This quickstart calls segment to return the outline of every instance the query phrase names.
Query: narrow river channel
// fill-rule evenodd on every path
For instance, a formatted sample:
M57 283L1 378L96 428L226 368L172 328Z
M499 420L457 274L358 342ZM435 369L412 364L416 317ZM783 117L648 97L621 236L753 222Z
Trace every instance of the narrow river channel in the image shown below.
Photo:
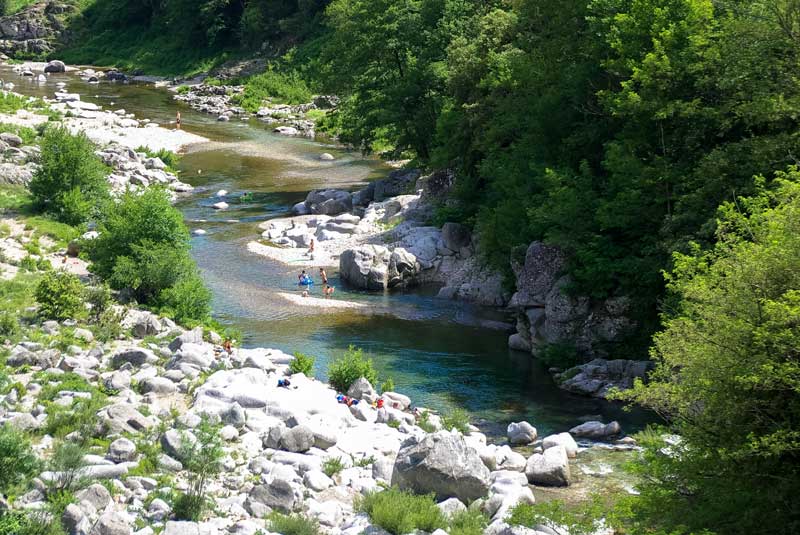
M274 294L294 290L298 270L247 252L246 244L259 236L257 224L269 218L286 216L291 205L304 199L309 190L325 186L354 188L389 171L380 161L327 144L275 135L270 126L256 120L223 123L173 100L170 91L143 84L89 84L72 75L50 76L45 84L22 78L5 66L0 68L0 79L16 83L15 92L52 98L59 80L68 83L67 91L80 93L83 99L114 110L120 108L168 127L180 109L185 129L212 140L189 147L180 162L181 178L198 189L177 203L191 229L203 228L208 233L192 238L193 254L214 297L214 314L222 323L234 326L244 333L244 346L274 347L289 352L303 352L317 357L316 374L324 379L328 361L352 344L370 353L382 377L392 377L398 390L410 396L415 404L446 411L455 407L464 408L488 433L502 433L507 422L522 419L532 422L543 433L566 430L586 417L620 420L630 431L640 426L641 416L624 413L618 405L571 395L556 388L546 370L530 356L507 349L508 332L485 326L510 319L500 311L435 298L435 288L376 296L346 291L332 273L338 297L369 303L366 311L340 310L334 313L294 306ZM216 190L227 189L233 197L244 191L253 192L253 198L246 203L231 202L231 209L219 212L211 207ZM333 163L318 160L323 151L337 156Z

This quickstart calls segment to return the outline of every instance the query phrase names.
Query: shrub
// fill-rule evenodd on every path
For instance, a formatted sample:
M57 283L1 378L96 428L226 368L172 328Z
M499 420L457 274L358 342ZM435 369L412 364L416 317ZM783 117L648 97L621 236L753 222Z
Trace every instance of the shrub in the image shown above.
M367 514L372 523L395 535L402 535L420 530L429 533L446 527L446 521L442 512L437 506L433 495L417 495L394 488L379 492L367 494L355 501L356 509Z
M448 430L455 429L463 434L469 433L469 416L467 412L461 409L453 409L452 411L442 417L443 429Z
M112 277L118 259L122 257L135 257L136 247L149 246L166 246L181 250L188 250L189 233L184 224L182 214L171 205L170 198L166 190L159 188L150 188L140 193L129 191L122 194L117 203L109 203L103 211L98 224L99 236L87 244L93 271L105 279Z
M0 492L7 494L10 490L24 482L30 477L38 473L40 463L33 452L30 440L22 433L8 424L4 424L0 429Z
M11 338L18 336L21 331L19 321L16 315L6 311L0 312L0 337Z
M290 362L289 369L291 374L302 373L309 377L313 377L313 368L315 363L315 359L313 356L309 356L299 352L296 352L292 361Z
M93 332L97 340L101 342L107 342L119 339L123 332L121 322L123 318L122 314L117 312L112 309L108 309L101 314L93 327Z
M93 216L92 209L101 205L108 195L108 186L106 180L107 168L94 153L95 146L84 133L73 135L64 127L51 127L46 130L42 139L40 166L29 185L36 205L51 213L60 221L73 225L77 225L86 221Z
M372 359L366 358L363 353L363 350L350 346L346 352L341 356L335 359L330 363L328 372L330 385L340 392L346 392L352 384L361 377L365 378L372 384L377 383L377 373L374 368Z
M589 535L595 533L601 524L601 519L609 507L602 499L595 497L591 501L585 502L576 507L569 507L564 502L557 500L533 504L520 504L514 507L507 522L511 525L523 526L532 529L541 525L559 533L564 532L574 535Z
M315 520L300 514L287 515L275 512L269 516L268 521L269 528L271 532L278 533L282 535L318 535L320 531L319 523Z
M43 431L58 438L62 438L73 431L78 433L80 441L85 444L94 436L97 430L97 412L105 406L106 397L99 392L87 399L77 399L68 407L53 403L46 406L47 420Z
M39 307L39 313L43 318L56 320L77 319L84 317L87 313L84 304L84 287L76 276L66 272L52 271L45 274L37 286L35 292L35 297Z
M174 512L177 519L198 521L207 505L206 490L206 484L209 478L219 473L222 468L222 458L224 453L218 427L211 425L205 417L194 431L197 441L182 440L178 457L189 474L189 489L176 500Z
M159 302L165 314L169 315L179 323L189 326L206 321L210 316L211 310L210 306L212 295L202 280L195 272L176 283L171 287L161 291Z
M572 367L580 363L580 356L574 344L566 343L557 343L544 346L536 355L547 367L555 367L563 369Z
M282 73L271 68L264 73L251 77L246 81L244 91L239 95L235 95L231 100L251 112L257 111L267 99L272 99L289 104L300 104L310 101L312 94L305 82L297 73Z
M451 517L449 522L450 526L448 530L449 535L482 535L488 523L487 517L479 511L471 510L457 512Z
M81 445L71 442L58 442L48 463L48 469L57 476L48 482L48 495L61 492L78 490L85 484L85 480L80 476L80 470L86 465L84 458L86 451Z
M112 303L111 291L107 284L104 283L84 289L85 302L90 305L90 315L93 322L98 322L102 316L109 308Z
M421 429L427 433L432 433L436 431L436 428L430 420L430 411L424 410L421 414L417 424Z
M344 463L341 457L330 457L323 462L322 468L324 473L329 477L331 477L337 473L341 472L345 467Z
M387 378L381 385L381 391L382 393L387 392L393 392L395 388L395 386L394 382L392 378Z

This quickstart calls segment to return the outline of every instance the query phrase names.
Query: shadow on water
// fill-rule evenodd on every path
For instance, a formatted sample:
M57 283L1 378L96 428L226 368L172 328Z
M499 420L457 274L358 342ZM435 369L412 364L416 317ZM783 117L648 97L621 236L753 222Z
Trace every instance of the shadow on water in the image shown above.
M258 237L257 223L283 215L312 188L328 187L352 188L388 173L383 163L342 149L308 140L276 136L269 126L256 120L221 123L174 100L169 92L144 85L87 84L72 75L52 76L43 85L17 77L7 68L0 68L0 78L16 82L16 90L30 95L52 97L57 81L68 82L67 91L82 93L84 99L115 110L121 108L169 127L180 109L185 130L207 137L211 141L190 147L180 163L181 179L199 188L194 194L180 199L178 203L191 229L204 229L208 234L192 238L192 251L205 280L214 294L214 310L219 320L243 331L245 345L272 347L289 352L298 351L317 356L316 374L324 379L329 361L352 344L362 348L372 357L382 377L392 377L398 390L411 396L413 403L445 411L458 407L468 410L487 432L503 435L506 422L527 418L543 433L566 430L584 418L619 419L628 430L640 427L648 418L643 413L624 414L618 405L571 395L557 388L545 368L529 355L510 351L507 346L508 331L481 327L487 321L513 321L502 312L435 298L430 289L378 295L349 291L341 285L335 270L329 274L340 299L363 303L364 309L322 313L280 299L278 292L296 292L296 268L279 264L247 252L246 243ZM229 210L216 211L212 207L218 189L228 190ZM319 161L321 152L331 152L337 159L333 162ZM254 194L246 203L238 202L244 191Z

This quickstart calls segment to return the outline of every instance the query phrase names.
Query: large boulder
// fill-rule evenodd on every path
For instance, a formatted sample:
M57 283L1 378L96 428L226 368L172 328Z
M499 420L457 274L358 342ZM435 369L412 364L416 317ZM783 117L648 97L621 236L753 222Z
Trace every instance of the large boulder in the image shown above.
M434 493L439 500L455 497L467 503L487 495L489 487L489 472L476 451L468 445L461 434L443 431L419 437L414 436L402 443L396 459L392 476L392 485L419 493Z
M115 369L119 368L125 364L128 363L136 367L139 367L145 364L152 364L158 362L158 358L150 349L135 347L120 350L112 356L111 363L111 367Z
M507 436L511 444L518 445L530 444L536 440L538 435L536 428L529 423L524 421L522 422L514 423L510 423L507 428Z
M396 170L390 173L388 177L375 182L373 199L379 202L391 197L412 193L415 185L422 173L417 169L410 170Z
M268 485L259 485L254 487L251 491L249 495L248 501L264 505L270 508L286 513L290 513L295 509L297 502L293 487L289 482L283 479L276 478ZM251 511L254 510L251 504Z
M307 208L310 213L315 214L328 215L332 216L351 211L353 207L352 195L348 191L333 189L325 189L321 190L314 190L309 193L305 202Z
M280 447L285 450L296 453L304 453L314 446L316 440L314 432L308 426L300 425L289 429L285 429L282 434L280 440Z
M547 449L541 454L534 454L529 458L525 469L525 473L529 482L535 485L552 486L568 486L571 478L567 452L564 446L559 445Z
M589 421L570 429L569 433L577 437L598 440L604 440L618 435L622 432L620 424L616 421L613 421L608 424L596 421Z
M365 378L361 377L354 382L347 391L347 396L354 399L363 400L370 404L374 402L378 399L378 396L370 382Z
M442 230L442 238L444 246L451 251L458 252L463 248L467 248L471 245L472 235L470 229L463 225L456 223L448 222L443 225Z
M386 289L388 285L388 268L391 255L386 247L374 245L366 245L346 250L341 254L339 267L341 279L354 288L381 291Z
M399 247L392 251L389 262L387 274L387 286L391 288L402 286L407 286L415 284L417 282L415 278L421 270L421 266L415 255L403 248Z
M90 535L131 535L132 530L126 515L112 511L101 515L91 530Z
M565 449L569 458L576 458L578 451L578 445L569 433L564 432L562 433L550 435L544 438L542 442L542 448L546 450L547 449L558 446L563 446Z

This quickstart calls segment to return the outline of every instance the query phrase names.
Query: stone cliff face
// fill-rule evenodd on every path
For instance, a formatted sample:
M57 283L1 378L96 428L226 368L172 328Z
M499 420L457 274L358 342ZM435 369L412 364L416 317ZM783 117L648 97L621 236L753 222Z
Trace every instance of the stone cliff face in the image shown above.
M604 358L609 357L607 347L612 343L620 341L636 327L635 323L629 316L630 303L626 297L617 297L600 301L596 301L584 296L570 296L564 291L573 281L565 274L566 256L559 248L546 245L540 242L533 242L528 248L524 264L514 266L517 282L517 290L508 305L517 312L517 332L510 337L509 345L514 349L536 353L549 344L574 344L579 353L588 358Z
M38 2L13 15L0 18L0 52L10 56L21 55L25 56L47 54L53 50L55 41L61 38L65 31L64 16L74 9L71 5L61 2L49 0Z

